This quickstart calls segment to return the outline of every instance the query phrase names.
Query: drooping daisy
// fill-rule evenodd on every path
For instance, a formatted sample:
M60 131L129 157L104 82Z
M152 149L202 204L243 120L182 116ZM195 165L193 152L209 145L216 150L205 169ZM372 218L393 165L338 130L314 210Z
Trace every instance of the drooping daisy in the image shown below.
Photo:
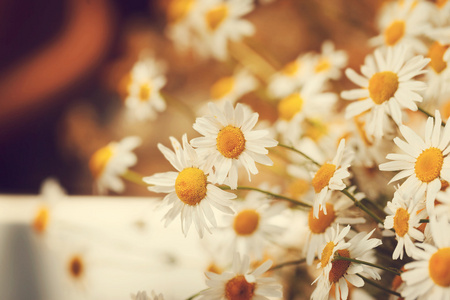
M426 207L428 215L433 215L434 207L436 196L442 185L441 180L450 181L450 158L448 155L450 152L449 144L450 140L450 125L447 124L443 131L441 128L441 119L439 111L435 111L435 120L432 117L428 118L425 128L425 140L418 136L415 132L405 125L400 126L400 130L406 142L397 137L393 141L405 154L388 154L386 158L393 161L384 163L379 166L380 170L385 171L401 171L393 177L390 182L394 182L407 177L406 181L401 184L400 189L412 192L417 191L418 194L426 192Z
M339 144L336 154L331 163L327 162L320 166L319 170L313 175L312 183L315 192L315 196L313 208L313 214L315 218L318 218L320 210L324 210L324 214L327 214L325 203L326 199L330 195L329 191L336 190L343 190L346 186L343 180L351 175L347 170L353 157L352 155L344 155L345 145L345 139L342 139Z
M342 92L341 97L348 100L358 100L350 104L346 109L346 119L351 118L367 111L365 128L368 134L373 135L377 138L383 137L383 125L387 115L391 116L398 125L402 124L402 108L407 108L414 111L418 110L415 102L422 102L422 97L418 92L426 88L426 84L413 79L415 77L426 72L424 68L430 60L421 56L416 56L410 59L406 60L406 47L397 46L388 48L384 54L381 49L375 49L374 56L368 55L365 60L365 65L361 67L362 76L351 69L346 69L346 75L353 82L362 88Z
M328 295L333 283L335 287L335 298L345 300L348 298L349 289L348 284L349 283L357 287L362 287L364 283L363 279L356 274L370 277L377 280L381 279L380 275L371 267L363 264L339 259L334 256L338 255L343 257L366 261L370 260L370 251L381 244L381 240L376 238L370 238L375 230L374 228L368 235L364 232L359 233L347 242L344 242L344 238L351 226L347 226L340 234L338 226L336 232L332 231L333 240L328 242L324 248L322 253L322 257L318 267L322 268L322 272L316 280L320 282L310 298L315 299L328 299Z
M164 298L162 294L158 294L158 296L153 290L150 297L149 297L145 291L140 291L136 294L131 294L131 299L134 300L164 300Z
M143 56L133 67L130 73L130 82L127 88L128 94L125 100L125 104L128 110L128 115L132 120L135 119L139 121L148 120L153 120L157 117L157 112L163 112L166 108L166 104L160 93L160 89L165 85L166 79L162 74L160 63L153 58L148 56Z
M403 281L406 283L400 295L407 300L418 299L450 299L450 293L450 225L445 217L440 220L431 217L429 224L435 245L424 243L416 245L424 250L416 249L413 254L414 261L405 265L406 272L403 272L401 276Z
M223 237L229 245L225 247L229 256L236 252L246 255L253 259L260 260L263 258L263 254L266 247L269 243L275 241L277 237L279 238L285 230L275 219L288 207L283 203L271 203L261 192L251 191L246 196L244 201L236 202L233 207L236 213L234 216L226 216L225 228ZM265 185L260 187L264 190L271 190Z
M240 69L235 72L232 76L222 77L211 86L210 92L211 100L215 101L218 106L222 106L226 101L230 101L233 105L241 96L255 89L257 85L257 81L248 71L244 69Z
M403 260L403 249L409 257L411 257L415 248L412 239L419 241L423 241L424 237L423 233L416 228L420 226L420 219L426 218L426 214L424 204L421 200L424 194L414 196L421 199L417 200L411 198L412 195L408 196L401 190L397 190L392 201L387 203L387 215L384 222L384 229L394 229L397 242L397 245L391 257L395 260L399 258Z
M158 143L158 148L177 171L175 172L158 173L148 177L144 177L143 181L153 186L148 187L148 190L159 193L168 193L163 200L167 205L172 206L164 217L166 226L176 217L181 214L181 221L183 234L187 235L192 222L193 222L200 237L203 237L203 230L205 229L210 232L206 219L212 226L216 227L216 220L213 212L211 206L227 214L233 214L230 200L236 198L235 194L223 191L209 182L209 175L204 167L203 160L199 158L196 152L188 142L185 134L182 138L183 147L174 137L170 138L173 148L175 152Z
M136 164L137 160L136 156L132 151L141 144L141 139L136 136L131 136L123 139L119 142L111 142L106 146L97 150L91 157L89 163L89 167L93 177L95 180L96 189L98 193L103 194L110 190L119 193L124 190L124 185L119 177L125 173L128 169L130 167Z
M251 12L254 7L253 1L249 0L232 0L228 1L220 0L209 0L200 2L201 17L197 19L197 27L202 41L202 45L209 51L210 55L219 60L225 60L228 56L228 41L239 41L245 36L249 36L253 34L255 30L253 24L243 18L243 16Z
M238 103L234 109L231 103L227 101L222 110L213 103L209 103L210 114L203 117L198 118L193 126L196 131L203 135L203 137L194 138L191 143L199 152L201 157L206 157L206 170L208 171L214 166L217 184L227 183L232 189L236 189L238 178L238 167L242 164L248 173L250 181L250 174L258 174L255 162L270 166L273 164L267 155L268 151L265 147L273 147L277 145L276 141L268 137L269 132L265 130L252 130L256 124L258 117L257 113L249 113L244 109L243 105Z
M233 261L232 270L218 274L210 272L206 272L208 289L201 292L199 299L212 300L269 300L269 297L282 297L281 285L277 283L275 279L270 277L261 277L272 265L272 260L267 260L252 272L250 270L250 262L248 256L244 256L242 261L239 254L236 254Z
M404 1L393 1L386 5L383 10L379 15L378 26L381 32L381 34L373 38L368 42L373 46L379 46L384 45L388 47L399 46L399 45L411 47L415 52L424 54L426 51L426 47L420 38L426 31L430 27L427 18L430 7L425 1L406 0Z
M329 201L325 203L327 214L322 211L319 212L318 218L313 217L313 209L311 209L308 215L308 229L307 242L304 248L304 251L306 255L306 261L308 265L311 265L316 255L321 260L322 250L326 243L326 235L330 233L337 224L349 225L365 223L365 219L361 217L356 217L355 213L354 213L348 209L353 206L353 202L349 198L344 195L332 197ZM359 201L363 199L364 195L358 192L354 197ZM352 193L354 192L354 186L348 190Z

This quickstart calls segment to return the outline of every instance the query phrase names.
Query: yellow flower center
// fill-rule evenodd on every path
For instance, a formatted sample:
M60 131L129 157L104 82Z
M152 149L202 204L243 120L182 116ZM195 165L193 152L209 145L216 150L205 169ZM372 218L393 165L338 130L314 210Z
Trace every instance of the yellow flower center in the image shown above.
M436 41L430 46L429 51L427 56L431 59L430 64L433 70L437 73L441 73L447 66L447 64L443 59L444 54L449 47L449 45L445 46Z
M316 193L319 193L323 188L327 186L335 171L336 171L336 167L334 164L326 163L317 171L317 172L312 180L312 184Z
M243 275L238 275L231 279L226 283L225 288L225 296L227 300L249 300L253 298L255 288L256 284L247 282Z
M240 128L229 125L219 131L218 135L216 139L217 148L220 153L227 158L238 158L241 153L245 150L245 138Z
M405 31L405 25L404 21L400 20L395 20L397 21L392 22L386 29L384 33L385 41L388 46L392 46L396 44L404 35Z
M292 77L296 74L299 68L299 65L297 61L293 61L284 66L281 72L285 75Z
M186 204L193 206L197 204L206 197L207 189L207 178L203 171L197 168L189 167L181 171L178 175L175 182L175 190L178 198Z
M436 6L441 9L442 8L447 4L448 0L436 0L435 3Z
M103 172L106 166L113 155L113 148L110 144L96 151L92 156L89 162L89 167L92 174L94 178L99 178Z
M207 12L205 17L207 25L211 31L215 31L223 21L224 21L228 14L228 8L226 4L222 4L215 7Z
M303 104L303 100L299 94L295 93L288 96L281 100L278 105L278 111L280 118L281 118L288 121L292 119L296 114L302 110Z
M211 88L210 93L212 99L221 99L232 91L235 83L234 77L230 76L222 78L216 82L215 82Z
M140 101L145 102L149 100L151 93L151 87L149 83L144 83L140 85L139 96Z
M47 207L43 206L38 211L33 221L32 226L35 231L40 234L44 232L45 232L46 229L48 225L49 219L49 211Z
M194 2L193 0L171 0L168 6L167 15L169 22L176 23L180 21L188 14L191 9Z
M297 179L289 185L288 190L289 194L294 197L298 198L304 195L309 190L310 186L309 182L303 179Z
M331 64L329 60L326 58L321 58L318 63L315 67L315 72L318 73L326 71L330 69L331 68Z
M446 100L441 107L440 111L441 111L442 118L445 120L449 118L450 116L450 100Z
M440 249L432 255L429 261L429 270L430 278L438 285L446 288L450 287L450 247Z
M444 157L443 156L442 151L437 148L432 147L423 151L419 156L416 161L415 166L415 173L417 178L423 182L428 183L439 177L443 165L443 161Z
M238 213L234 219L233 227L237 235L241 235L244 236L253 234L256 230L258 228L260 215L259 214L259 213L252 209L246 209Z
M321 259L321 267L324 268L329 262L335 246L334 242L331 241L327 243L322 252Z
M399 83L397 74L390 71L385 71L383 72L379 72L374 74L369 81L369 88L368 86L370 96L374 103L378 105L383 103L393 97L398 88Z
M84 271L84 264L82 258L78 255L74 255L74 256L70 258L68 265L68 270L70 275L75 278L80 278L82 275Z
M408 212L408 211L403 208L398 208L394 217L394 229L396 233L398 236L403 237L409 230L409 220L410 216Z
M319 213L318 218L314 218L313 212L312 208L310 211L308 217L308 224L310 229L312 233L317 234L324 233L329 226L333 223L336 217L334 208L333 204L329 203L325 203L327 214L325 215L323 210L319 211Z
M327 124L318 119L307 119L304 125L305 127L305 131L304 136L308 137L317 142L321 138L327 135L328 133L328 128Z
M351 262L346 260L334 260L332 263L332 267L329 274L329 281L334 283L338 282L341 277L346 273L349 266L350 266ZM344 250L340 250L336 251L338 255L348 258L350 257L350 252L346 249L342 249Z

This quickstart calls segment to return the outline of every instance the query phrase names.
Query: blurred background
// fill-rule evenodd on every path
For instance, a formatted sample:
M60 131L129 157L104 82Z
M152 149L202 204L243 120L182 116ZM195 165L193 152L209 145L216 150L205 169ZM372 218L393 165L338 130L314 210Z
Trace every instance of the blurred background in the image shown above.
M92 194L92 181L87 162L94 151L110 142L132 134L141 136L145 143L136 150L139 162L135 170L144 175L167 170L168 163L164 161L156 147L157 142L168 144L168 136L180 138L186 131L193 138L192 124L194 120L182 107L195 107L208 100L210 86L219 78L231 73L225 64L211 60L199 60L190 53L179 54L165 34L167 1L134 0L130 1L75 0L23 1L2 0L0 7L0 193L37 193L43 180L49 176L56 177L69 194ZM256 33L248 42L278 69L305 51L320 51L320 44L327 39L332 39L337 49L348 50L350 67L358 66L368 51L367 39L375 35L374 16L382 1L368 0L335 0L321 1L299 0L276 0L266 4L257 2L254 11L245 17L256 26ZM157 59L165 61L167 82L163 90L176 97L181 104L168 103L168 109L158 116L158 120L129 125L123 118L123 79L137 59L141 49L150 49ZM258 108L261 118L273 122L276 118L276 110L272 104L262 101L254 93L245 96L243 102ZM132 184L127 187L127 195L147 195L145 190ZM345 79L336 85L349 84Z

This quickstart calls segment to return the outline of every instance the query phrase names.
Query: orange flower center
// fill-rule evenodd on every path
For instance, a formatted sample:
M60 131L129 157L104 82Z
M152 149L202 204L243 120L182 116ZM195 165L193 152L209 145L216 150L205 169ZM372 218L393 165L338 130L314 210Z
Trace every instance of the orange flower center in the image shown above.
M326 207L327 214L325 215L323 210L319 211L319 213L318 218L314 218L313 213L313 209L311 209L308 215L308 224L310 229L312 233L317 234L324 233L329 226L333 223L336 217L334 208L333 204L327 202L325 205Z
M386 29L384 33L385 41L388 46L392 46L396 44L404 35L405 31L405 25L404 21L400 20L395 20L397 21L392 22Z
M46 229L48 225L49 219L49 211L47 207L43 206L38 211L33 221L32 226L35 231L40 234L44 232L45 232Z
M326 71L330 69L331 68L331 64L329 60L325 58L321 58L318 63L315 67L315 72L318 73Z
M94 178L99 178L103 172L106 166L113 155L113 148L110 144L96 151L92 156L89 162L89 167L92 174Z
M215 82L211 88L210 93L212 99L220 99L229 94L232 90L235 82L234 77L231 76L222 78L216 82Z
M291 196L299 198L308 192L310 186L309 182L303 179L297 179L290 184L288 188L288 191Z
M241 153L245 150L245 138L240 128L229 125L219 131L218 135L216 139L217 144L217 148L220 153L227 158L238 158Z
M431 59L430 64L433 70L437 73L441 73L447 66L447 64L443 59L444 54L449 47L449 45L445 46L436 41L430 46L429 51L427 56Z
M205 17L207 25L211 31L215 31L223 21L224 21L228 14L228 8L226 4L220 4L207 12Z
M225 296L227 300L249 300L253 298L256 283L248 283L243 275L238 275L231 279L226 283L225 288Z
M207 190L207 178L203 171L197 168L189 167L191 168L186 168L179 173L176 179L175 184L175 190L178 198L186 204L193 206L197 204L205 198Z
M378 105L383 103L393 97L398 88L399 83L397 74L390 71L385 71L383 72L379 72L374 74L369 81L369 88L368 86L370 96L374 103Z
M292 77L296 74L299 68L299 65L297 61L293 61L284 66L281 72L285 75Z
M151 93L151 87L149 83L144 83L140 85L139 96L140 101L145 102L149 100Z
M244 236L253 234L256 230L258 228L260 216L259 213L252 209L246 209L238 213L234 219L233 227L237 235L239 235Z
M446 288L450 287L450 247L440 249L432 255L429 261L429 270L430 278L438 285Z
M398 208L394 217L394 229L397 235L401 237L403 237L409 230L409 220L410 216L408 212L408 211L403 208Z
M294 93L296 94L292 94L285 98L280 101L278 105L278 110L280 118L281 118L288 121L292 119L296 114L302 110L303 104L304 101L298 93Z
M332 262L332 267L329 274L329 281L334 283L338 282L341 277L346 273L349 266L350 266L351 262L346 260L339 260L337 259ZM350 257L350 252L346 249L342 249L344 250L340 250L336 251L338 255L348 258Z
M188 14L191 9L194 2L193 0L171 0L168 6L167 15L169 22L176 23L180 21Z
M327 186L330 180L334 174L336 170L336 166L334 164L326 163L317 171L317 172L312 180L312 184L316 193L319 193L323 188Z
M419 156L416 161L415 166L415 173L417 178L423 182L428 183L439 177L443 164L443 160L444 158L441 150L435 147L431 147L423 151Z

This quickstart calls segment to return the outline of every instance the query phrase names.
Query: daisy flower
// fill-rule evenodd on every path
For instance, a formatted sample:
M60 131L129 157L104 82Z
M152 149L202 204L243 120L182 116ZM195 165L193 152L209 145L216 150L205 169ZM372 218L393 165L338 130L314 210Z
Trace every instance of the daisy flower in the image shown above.
M397 190L392 201L387 203L386 211L388 214L385 219L384 224L384 229L394 229L397 242L397 245L391 257L395 260L399 258L403 260L403 249L406 253L410 258L411 257L415 248L412 239L419 241L424 241L424 234L416 228L420 226L420 219L425 218L426 214L423 203L419 200L412 199L404 194L401 190ZM419 199L422 198L424 194L415 196Z
M233 259L232 270L218 274L210 272L206 272L208 289L201 292L199 299L216 300L269 300L269 297L282 297L282 286L276 282L274 278L261 276L272 266L272 260L267 260L252 272L250 272L250 262L248 256L244 256L241 262L240 254L236 254Z
M428 87L425 93L424 97L435 103L439 103L441 99L448 100L445 98L450 90L448 86L450 83L450 69L448 66L449 61L444 60L444 54L449 50L449 45L444 44L438 41L434 41L429 48L427 56L431 59L426 76Z
M224 238L228 244L227 254L232 254L236 252L246 255L260 261L263 257L263 253L266 245L271 241L281 236L285 229L276 222L276 217L280 215L287 208L283 203L279 203L272 204L266 197L259 192L254 191L250 191L246 196L244 201L236 203L233 207L236 213L234 216L227 216ZM262 186L261 189L268 190L266 186Z
M134 300L164 300L164 298L162 294L156 295L156 294L153 290L150 297L149 297L145 291L140 291L136 294L131 294L131 299Z
M330 234L334 227L338 224L343 224L347 225L352 224L360 224L365 222L365 219L361 217L355 217L355 214L348 209L353 206L353 202L345 196L342 195L338 197L333 197L324 205L326 209L327 213L326 215L323 210L319 212L318 218L313 217L313 209L310 210L308 214L308 225L307 242L304 248L303 248L306 255L306 263L311 266L316 255L321 259L322 251L326 243L326 236ZM358 192L354 197L359 201L363 199L364 195ZM354 187L352 187L348 190L352 193L354 192Z
M449 270L450 262L450 225L447 219L443 218L438 221L432 217L429 224L435 245L424 243L416 245L422 249L416 249L413 254L414 261L405 265L406 272L403 272L401 276L403 281L406 283L401 294L406 300L419 299L450 299L450 274Z
M365 60L365 65L361 67L362 76L351 69L345 69L346 76L353 82L362 88L342 92L341 97L348 100L359 100L348 105L345 116L348 119L356 116L364 112L369 111L365 116L367 120L365 128L368 134L373 135L377 138L383 137L383 124L386 118L386 114L390 116L398 125L402 124L402 108L407 108L414 111L418 110L415 102L422 102L422 96L416 92L426 89L426 84L417 80L413 80L414 77L426 72L424 68L430 60L421 56L416 56L406 61L406 47L397 47L389 47L383 55L381 49L375 50L374 56L368 55Z
M209 182L209 175L204 166L203 161L198 157L197 153L187 141L187 136L183 135L182 139L183 147L175 138L170 137L174 152L159 143L158 148L177 171L175 172L158 173L148 177L144 177L143 181L153 186L148 187L148 190L159 193L168 193L163 200L167 205L172 206L164 217L166 227L176 216L181 215L182 231L186 236L193 221L200 237L203 237L203 230L205 229L210 232L209 227L206 222L205 217L212 226L216 227L216 220L211 207L212 206L227 214L234 214L230 207L232 199L236 198L235 194L223 191Z
M228 56L228 40L238 42L245 36L252 36L255 30L253 25L242 17L252 11L254 7L253 1L249 0L231 0L227 1L221 0L209 0L207 1L201 1L201 7L199 8L202 13L201 17L197 19L197 27L202 40L202 44L209 52L213 57L219 60L225 60Z
M237 189L238 173L238 168L241 164L245 168L250 178L250 174L257 174L258 170L256 167L255 162L265 165L271 166L273 163L267 155L268 151L265 147L273 147L277 145L276 141L268 137L269 132L265 130L252 130L256 124L258 117L258 113L249 113L245 110L243 105L238 103L234 109L231 103L227 101L222 111L213 103L208 104L210 112L208 115L198 118L193 126L196 131L203 135L203 137L194 138L191 142L192 146L196 147L202 157L206 157L206 170L208 171L214 166L217 183L222 184L227 180L229 186L233 189Z
M334 284L335 288L335 298L346 300L348 297L349 288L348 283L361 288L364 284L363 279L356 274L358 274L379 280L381 277L372 267L362 264L335 258L336 255L343 257L367 261L370 255L370 251L381 244L381 240L376 238L370 238L375 230L374 228L368 235L364 232L359 233L347 242L343 241L350 229L348 225L340 234L338 225L337 230L332 232L333 240L328 242L324 248L322 253L322 257L318 267L322 268L322 272L316 280L320 282L310 298L315 299L327 299L332 285Z
M314 65L314 74L323 78L328 79L336 80L340 78L342 73L341 70L343 68L347 65L348 57L346 52L342 50L335 50L334 42L330 41L323 41L321 48L321 54L317 56Z
M230 101L233 104L245 94L255 89L257 85L257 81L248 71L244 69L240 69L235 72L232 76L223 77L214 83L210 90L210 95L212 100L216 101L217 105L222 106L226 101Z
M369 40L369 42L372 46L379 46L384 45L388 47L403 45L404 46L412 47L416 53L426 53L426 48L424 44L419 38L430 28L427 18L430 7L423 1L407 0L405 1L393 1L384 7L383 11L379 15L378 24L381 34Z
M161 73L161 68L160 63L150 57L145 56L138 61L131 70L130 77L130 82L127 88L128 92L128 95L125 100L125 104L128 110L130 119L137 119L138 121L149 120L153 120L157 117L157 112L163 112L166 108L166 104L160 93L160 89L166 84L166 78Z
M315 218L318 218L320 210L324 210L324 214L328 214L324 203L332 190L343 190L346 186L343 180L351 175L347 170L353 157L350 155L344 155L345 139L342 139L339 144L336 154L331 163L324 163L314 175L312 181L312 186L314 187L315 195L313 210L313 214Z
M128 171L128 168L136 164L137 160L136 156L132 151L141 144L141 139L136 136L131 136L123 139L119 142L112 142L94 152L89 161L89 167L96 184L96 190L101 194L105 194L108 189L118 193L122 192L124 189L124 185L119 177Z
M428 215L433 215L435 198L442 185L441 180L450 181L450 158L448 155L450 152L450 147L448 147L450 140L450 125L446 125L441 136L441 119L439 111L435 111L435 119L429 116L425 128L425 140L418 136L415 132L405 125L400 126L400 131L406 140L404 141L397 137L393 141L405 154L388 154L386 158L393 161L384 163L379 166L380 170L385 171L401 171L393 177L390 182L394 182L406 178L399 188L407 191L421 193L426 192L426 207Z

